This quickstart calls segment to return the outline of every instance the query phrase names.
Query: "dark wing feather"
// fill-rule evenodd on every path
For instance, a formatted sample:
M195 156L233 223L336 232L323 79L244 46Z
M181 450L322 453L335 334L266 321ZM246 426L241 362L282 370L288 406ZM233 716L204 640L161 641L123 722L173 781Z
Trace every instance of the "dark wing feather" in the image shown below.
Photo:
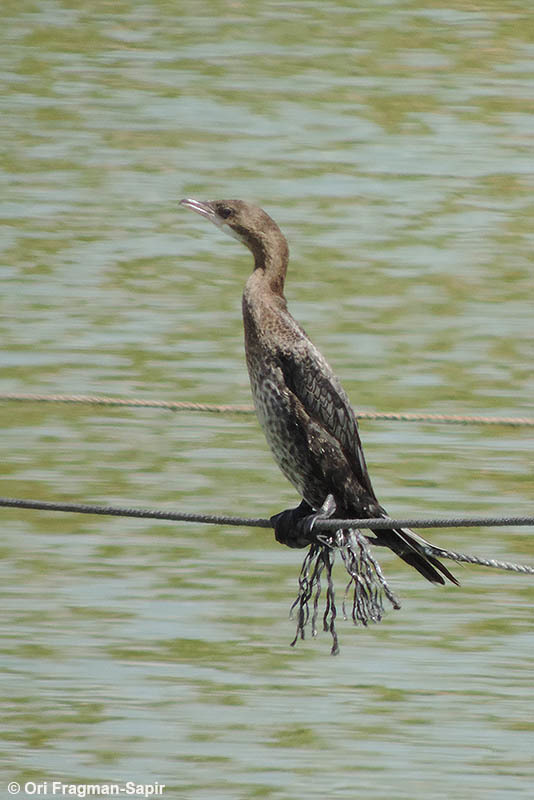
M326 361L315 347L307 338L303 338L293 350L279 353L279 361L287 387L296 397L309 417L338 442L360 485L376 505L377 516L388 516L379 504L371 484L359 435L356 417L345 392ZM403 530L374 531L376 542L387 546L430 581L443 584L444 576L457 585L459 581L435 558L426 554L420 545L427 542L411 531Z
M307 337L302 339L290 350L279 351L278 358L287 387L297 398L310 418L319 425L334 439L338 442L358 481L371 500L377 500L370 480L359 435L356 417L344 390L325 359Z

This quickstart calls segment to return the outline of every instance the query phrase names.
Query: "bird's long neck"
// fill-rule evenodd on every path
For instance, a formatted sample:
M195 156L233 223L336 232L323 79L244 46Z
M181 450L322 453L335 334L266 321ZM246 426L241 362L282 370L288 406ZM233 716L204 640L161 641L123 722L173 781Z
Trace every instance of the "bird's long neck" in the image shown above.
M256 246L250 248L254 256L254 268L245 285L243 296L243 314L245 334L245 346L249 371L252 379L260 362L264 360L265 351L275 347L281 331L282 315L287 314L287 306L283 292L288 260L288 247L285 239L280 232L277 237L266 237L260 242L256 239Z
M254 271L261 275L260 282L275 294L283 297L284 286L289 256L289 251L286 239L278 229L275 231L269 231L269 235L262 237L254 243L254 247L250 247L254 256Z

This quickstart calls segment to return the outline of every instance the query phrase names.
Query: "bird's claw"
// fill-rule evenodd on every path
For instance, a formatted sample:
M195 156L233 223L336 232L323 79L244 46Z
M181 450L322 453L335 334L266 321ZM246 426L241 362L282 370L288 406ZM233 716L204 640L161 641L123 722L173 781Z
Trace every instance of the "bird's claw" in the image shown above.
M303 500L297 508L285 510L271 517L270 520L274 525L276 541L289 547L294 548L305 548L311 543L305 531L302 530L301 523L305 521L314 510Z
M292 548L305 548L317 538L313 533L313 529L317 520L331 518L337 509L333 496L329 494L321 507L316 512L304 499L297 508L284 511L271 517L271 521L274 525L276 541Z

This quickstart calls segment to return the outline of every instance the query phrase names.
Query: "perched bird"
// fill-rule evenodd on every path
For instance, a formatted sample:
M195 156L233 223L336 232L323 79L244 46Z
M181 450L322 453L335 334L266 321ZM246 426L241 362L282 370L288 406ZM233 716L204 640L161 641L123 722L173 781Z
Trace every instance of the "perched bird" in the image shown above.
M276 540L291 547L306 547L313 540L312 530L315 519L333 516L344 519L388 517L374 492L368 472L359 435L356 417L345 392L329 365L288 310L284 290L289 253L286 239L273 219L260 208L236 199L203 202L185 198L180 204L195 211L247 246L254 258L254 269L246 283L242 301L246 357L253 397L258 419L277 463L302 498L299 508L284 511L274 517ZM408 529L375 530L368 541L389 548L431 582L445 584L444 576L457 585L455 577L433 556L425 553L426 540Z

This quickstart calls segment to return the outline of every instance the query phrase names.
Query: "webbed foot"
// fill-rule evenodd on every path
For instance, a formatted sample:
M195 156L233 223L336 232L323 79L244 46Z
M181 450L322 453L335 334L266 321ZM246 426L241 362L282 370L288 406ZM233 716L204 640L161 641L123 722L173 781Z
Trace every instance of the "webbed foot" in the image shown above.
M274 524L276 541L293 548L306 548L314 539L312 533L315 522L319 519L328 519L336 512L336 505L333 497L330 493L319 510L315 511L304 499L297 508L287 510L275 515L270 518Z

